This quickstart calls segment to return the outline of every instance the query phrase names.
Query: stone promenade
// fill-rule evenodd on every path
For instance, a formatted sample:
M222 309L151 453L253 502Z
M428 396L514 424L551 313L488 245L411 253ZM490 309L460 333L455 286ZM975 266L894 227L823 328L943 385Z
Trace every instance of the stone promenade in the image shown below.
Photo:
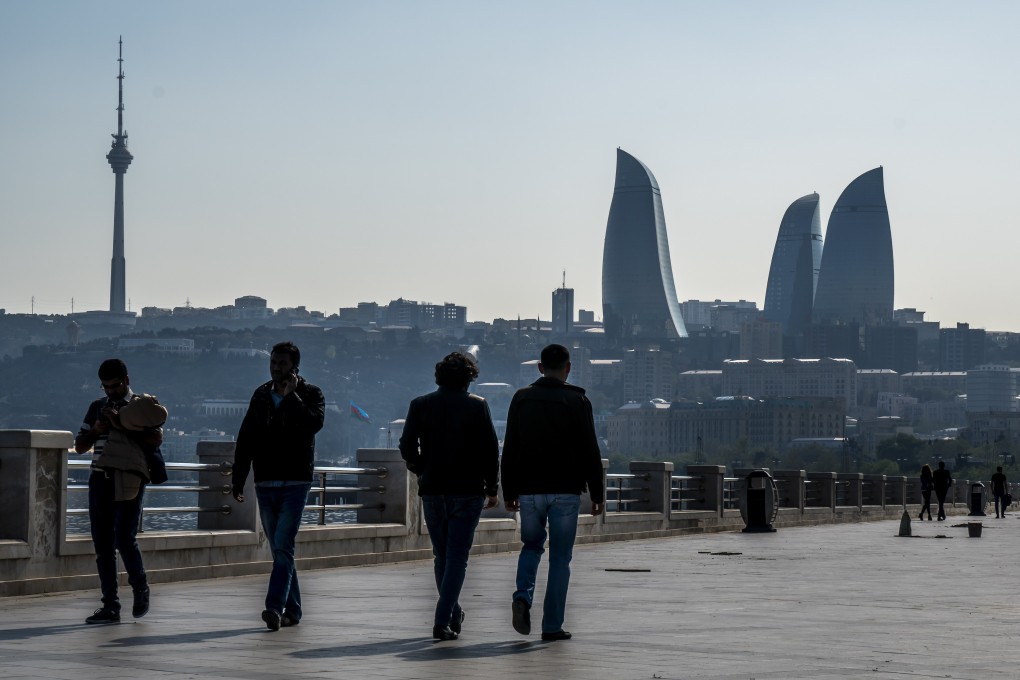
M914 538L897 538L899 523L888 521L786 529L774 534L727 533L577 547L566 627L575 634L572 641L549 643L513 632L509 619L516 556L507 554L472 557L462 603L468 615L460 641L437 643L430 638L434 588L430 562L305 572L301 574L306 617L300 626L269 633L259 619L266 576L156 585L150 615L111 626L86 626L82 622L97 604L98 594L89 592L4 599L0 631L0 677L37 679L202 678L260 680L303 678L501 680L505 678L662 679L712 678L736 680L854 678L1020 678L1020 605L1016 564L1020 548L1020 514L1001 519L984 518L983 537L970 539L962 516L943 522L912 522Z

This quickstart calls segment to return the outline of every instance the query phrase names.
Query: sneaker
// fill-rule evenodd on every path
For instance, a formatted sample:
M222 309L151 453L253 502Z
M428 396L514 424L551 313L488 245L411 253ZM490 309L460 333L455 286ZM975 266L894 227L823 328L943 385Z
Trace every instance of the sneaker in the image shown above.
M437 640L444 641L455 640L458 638L458 634L451 630L450 626L443 626L435 625L433 629L433 637Z
M120 615L118 611L106 607L102 607L95 610L93 614L86 619L86 624L114 624L120 622Z
M282 618L280 614L274 610L267 609L262 612L261 618L266 624L267 628L272 631L277 631L280 629L282 622Z
M572 633L562 630L552 632L542 632L542 641L555 641L568 640L572 638Z
M280 622L281 627L290 627L298 625L301 619L293 617L289 612L285 612L281 615Z
M531 631L530 606L523 598L518 598L513 601L512 608L512 624L514 629L519 633L523 635L529 635Z
M143 588L133 591L133 597L132 616L135 618L140 618L146 615L149 611L150 593L148 586L143 587Z
M465 614L462 609L459 614L459 618L455 613L454 620L449 624L449 628L455 633L460 634L462 630L462 624L465 619Z

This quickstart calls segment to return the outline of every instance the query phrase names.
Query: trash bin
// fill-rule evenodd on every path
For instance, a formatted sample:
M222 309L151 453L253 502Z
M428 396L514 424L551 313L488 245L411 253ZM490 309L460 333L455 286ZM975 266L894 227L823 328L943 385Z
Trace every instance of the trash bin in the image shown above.
M746 525L742 532L776 532L771 523L776 519L778 509L778 495L774 480L766 470L754 470L748 474L741 488L740 501L740 509L742 518Z
M969 516L986 516L984 509L986 503L985 492L985 485L980 482L976 482L971 485L970 504L970 509Z
M968 527L969 537L981 537L982 533L982 522L968 522Z

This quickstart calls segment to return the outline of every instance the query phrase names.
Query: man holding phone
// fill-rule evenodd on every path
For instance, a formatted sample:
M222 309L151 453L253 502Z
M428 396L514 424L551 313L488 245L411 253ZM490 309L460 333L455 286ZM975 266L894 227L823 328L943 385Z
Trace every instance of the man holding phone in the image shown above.
M291 342L282 342L273 347L270 358L271 380L255 390L237 436L232 482L232 495L237 502L245 502L243 491L250 467L254 470L255 489L262 525L273 554L273 564L262 619L271 631L298 624L303 616L295 561L295 542L312 479L314 462L315 434L323 427L325 406L322 390L298 376L301 351Z

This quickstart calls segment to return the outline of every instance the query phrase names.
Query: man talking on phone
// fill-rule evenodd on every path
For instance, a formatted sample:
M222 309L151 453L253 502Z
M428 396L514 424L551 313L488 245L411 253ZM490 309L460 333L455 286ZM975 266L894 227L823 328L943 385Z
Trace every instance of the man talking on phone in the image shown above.
M312 479L314 461L315 435L323 426L325 406L322 391L299 376L300 350L291 342L281 342L273 347L270 358L270 374L272 379L255 390L237 436L232 481L232 495L240 504L245 501L243 491L250 467L254 470L255 489L262 525L273 555L273 564L262 619L270 631L298 624L303 616L295 560L295 542Z

